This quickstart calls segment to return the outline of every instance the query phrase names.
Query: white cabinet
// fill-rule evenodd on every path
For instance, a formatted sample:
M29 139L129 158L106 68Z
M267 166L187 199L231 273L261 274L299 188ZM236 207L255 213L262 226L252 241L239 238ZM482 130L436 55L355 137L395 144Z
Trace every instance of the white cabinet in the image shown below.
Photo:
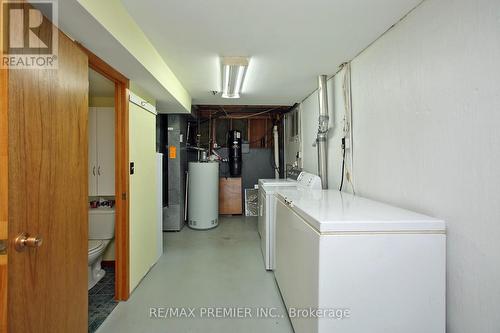
M89 108L88 119L88 169L89 175L88 179L89 183L89 189L88 187L89 196L97 196L97 132L97 115L96 108Z
M104 107L91 107L89 110L89 138L88 142L89 146L89 154L88 158L89 164L89 196L115 196L115 190L115 112L114 108Z
M114 108L98 108L97 113L97 179L97 194L103 196L115 196L115 112Z

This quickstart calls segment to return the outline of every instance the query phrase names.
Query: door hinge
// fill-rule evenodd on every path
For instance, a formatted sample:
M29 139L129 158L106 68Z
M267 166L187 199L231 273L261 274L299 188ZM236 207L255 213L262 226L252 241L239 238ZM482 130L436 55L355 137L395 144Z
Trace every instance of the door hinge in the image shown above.
M8 240L0 240L0 255L8 254L7 253L7 248Z
M122 195L122 200L126 200L127 199L127 195L126 192L123 192Z

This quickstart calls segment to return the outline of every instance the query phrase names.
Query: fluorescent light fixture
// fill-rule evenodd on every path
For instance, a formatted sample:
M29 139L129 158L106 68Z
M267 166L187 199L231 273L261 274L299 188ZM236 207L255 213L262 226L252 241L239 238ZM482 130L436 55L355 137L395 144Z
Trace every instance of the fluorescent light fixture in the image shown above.
M248 66L249 61L247 57L222 57L221 60L222 84L222 98L239 98L242 87L245 77Z

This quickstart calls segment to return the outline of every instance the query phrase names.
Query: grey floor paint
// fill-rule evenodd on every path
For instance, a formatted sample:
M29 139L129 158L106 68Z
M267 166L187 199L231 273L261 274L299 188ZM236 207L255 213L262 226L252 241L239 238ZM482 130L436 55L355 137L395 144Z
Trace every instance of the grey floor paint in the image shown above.
M186 227L179 233L164 233L164 254L132 294L129 301L120 303L97 331L98 333L127 332L155 333L172 332L293 332L288 318L272 273L265 271L260 247L255 218L233 217L222 217L218 228L207 231L195 231ZM252 309L252 318L243 319L233 318L200 318L201 307L247 307ZM150 318L150 307L195 307L196 319L179 318L157 319ZM255 318L255 311L257 307L276 309L273 313L283 315L276 318Z

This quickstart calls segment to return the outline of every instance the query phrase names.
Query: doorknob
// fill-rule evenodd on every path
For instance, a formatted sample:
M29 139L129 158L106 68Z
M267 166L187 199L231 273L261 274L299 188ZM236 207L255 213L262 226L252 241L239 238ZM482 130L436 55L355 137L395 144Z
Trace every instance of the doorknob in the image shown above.
M42 238L38 236L33 237L28 235L27 233L20 233L16 238L14 242L16 251L21 252L25 250L27 248L36 248L41 246L43 242Z

